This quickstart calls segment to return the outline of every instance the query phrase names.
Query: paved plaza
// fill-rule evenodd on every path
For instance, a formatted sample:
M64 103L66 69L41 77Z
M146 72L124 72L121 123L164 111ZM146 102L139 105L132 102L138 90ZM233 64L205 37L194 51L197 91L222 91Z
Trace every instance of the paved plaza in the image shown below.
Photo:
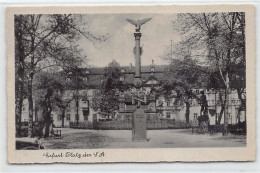
M148 130L147 132L148 142L132 142L132 130L96 130L80 129L62 128L62 139L50 139L42 141L44 146L48 149L77 149L110 148L177 148L200 147L242 147L246 146L246 135L234 135L230 134L226 136L222 136L221 132L212 135L208 134L192 134L190 130L181 129L161 130Z

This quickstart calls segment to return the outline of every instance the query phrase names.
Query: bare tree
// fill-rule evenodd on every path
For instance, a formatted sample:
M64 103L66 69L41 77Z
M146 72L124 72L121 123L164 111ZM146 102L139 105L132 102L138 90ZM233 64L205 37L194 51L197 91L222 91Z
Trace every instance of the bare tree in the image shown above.
M190 14L192 13L184 14L180 14L177 23L175 23L175 27L179 27L178 30L181 30L185 43L192 45L194 49L199 49L202 51L204 50L207 56L207 62L210 66L212 70L218 72L224 85L225 95L225 99L223 99L223 104L225 108L224 115L224 125L223 134L226 135L228 130L228 118L227 114L228 108L228 102L230 90L230 84L232 76L234 73L233 67L240 62L245 61L243 53L239 55L237 52L244 49L242 45L238 46L238 43L244 42L244 36L238 33L244 32L244 23L243 19L244 13L232 12L230 13L207 13Z
M33 82L35 74L43 70L45 70L51 67L58 67L62 68L70 66L79 66L84 58L81 51L75 43L79 38L82 35L88 39L93 40L103 41L107 38L103 37L97 37L91 34L88 29L81 25L81 16L79 15L63 14L65 15L20 15L15 17L17 27L22 26L20 33L24 34L20 38L17 33L16 42L19 58L17 60L18 64L21 63L22 65L17 66L20 71L17 71L19 77L19 81L23 81L23 78L27 78L28 82L28 86L29 114L29 137L33 137L33 132L32 128L33 124ZM18 101L23 99L22 92L16 96L19 97ZM18 117L21 116L20 111L21 108L18 107L17 114ZM25 74L21 73L27 69L28 73ZM21 88L23 84L17 88Z
M16 72L15 81L15 99L16 107L15 111L16 121L16 135L20 137L21 127L21 116L23 103L24 91L24 86L25 66L25 46L26 42L25 37L25 33L23 25L24 16L20 15L15 17L15 68Z
M166 72L165 77L162 82L162 86L161 90L167 100L168 99L175 98L176 103L178 101L185 103L186 109L185 116L187 124L188 122L189 124L190 107L190 101L193 99L199 100L198 96L192 92L192 88L203 85L203 81L207 80L208 75L207 74L207 70L201 66L197 65L197 62L187 55L181 60L172 60L172 61L168 68Z

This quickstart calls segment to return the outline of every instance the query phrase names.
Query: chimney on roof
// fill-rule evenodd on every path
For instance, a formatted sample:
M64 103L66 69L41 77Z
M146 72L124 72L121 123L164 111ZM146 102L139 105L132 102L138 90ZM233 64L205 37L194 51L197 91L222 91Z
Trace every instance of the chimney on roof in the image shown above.
M154 59L152 59L152 65L154 65Z
M132 68L132 63L130 63L130 68Z

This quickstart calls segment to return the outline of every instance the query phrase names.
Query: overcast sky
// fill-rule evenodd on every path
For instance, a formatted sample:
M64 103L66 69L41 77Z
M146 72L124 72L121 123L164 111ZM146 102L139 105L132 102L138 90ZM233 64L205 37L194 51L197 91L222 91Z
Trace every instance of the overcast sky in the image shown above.
M95 66L105 66L114 59L122 66L129 65L131 62L134 66L135 61L134 58L133 50L135 42L133 32L134 34L135 29L134 25L131 24L125 20L126 18L137 19L141 19L145 18L152 17L152 20L141 26L141 31L142 35L141 40L141 46L143 46L142 65L150 65L153 58L156 64L164 64L168 62L160 58L165 54L167 54L170 50L171 41L176 42L178 38L178 33L173 33L172 21L176 19L176 14L95 14L91 15L89 14L83 16L83 20L87 22L90 30L95 34L101 35L104 34L109 34L111 37L107 41L100 44L94 44L84 38L80 39L80 46L86 53L88 57L88 64Z

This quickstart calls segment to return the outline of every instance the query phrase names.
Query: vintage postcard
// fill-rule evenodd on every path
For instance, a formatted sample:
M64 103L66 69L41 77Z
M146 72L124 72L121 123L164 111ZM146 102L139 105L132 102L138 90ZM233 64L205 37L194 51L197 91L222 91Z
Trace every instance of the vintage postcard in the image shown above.
M223 4L221 5L171 5L139 6L61 6L7 7L7 84L8 106L8 163L95 163L118 162L166 162L255 161L255 54L254 5Z

